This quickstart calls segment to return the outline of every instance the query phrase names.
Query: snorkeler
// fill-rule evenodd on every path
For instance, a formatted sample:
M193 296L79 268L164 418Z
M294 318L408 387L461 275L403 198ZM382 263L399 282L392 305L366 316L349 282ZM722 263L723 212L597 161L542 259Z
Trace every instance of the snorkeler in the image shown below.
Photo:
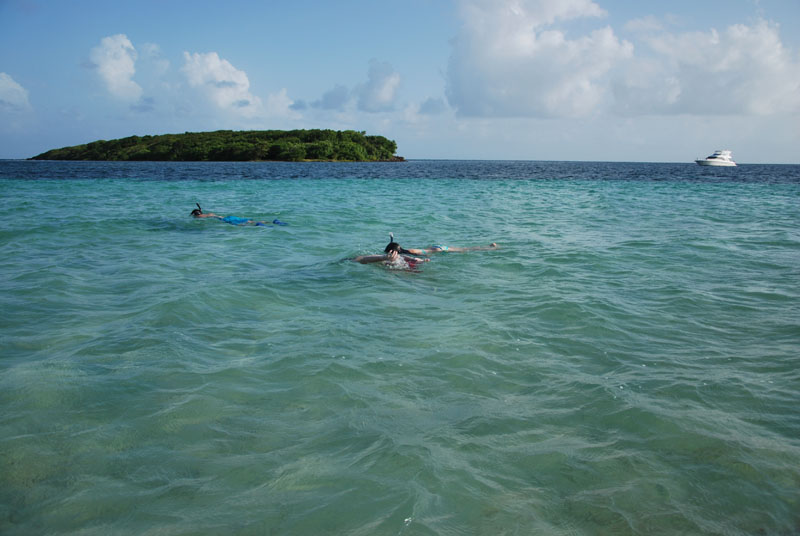
M388 266L396 268L407 269L414 269L418 263L431 261L428 259L423 259L401 254L399 244L392 242L385 249L385 255L366 255L357 257L351 260L364 264L382 262Z
M268 226L271 222L260 221L233 216L228 216L222 217L213 213L204 213L198 202L196 204L198 208L191 211L191 215L195 218L214 218L232 225L243 225ZM288 225L275 218L270 224L278 225Z
M394 240L393 233L390 233L390 243L386 246L386 252L392 244L397 244L400 254L423 255L429 255L434 253L449 252L462 252L497 249L498 245L494 242L487 246L461 247L455 247L443 245L433 245L427 248L418 248L405 249L399 246Z

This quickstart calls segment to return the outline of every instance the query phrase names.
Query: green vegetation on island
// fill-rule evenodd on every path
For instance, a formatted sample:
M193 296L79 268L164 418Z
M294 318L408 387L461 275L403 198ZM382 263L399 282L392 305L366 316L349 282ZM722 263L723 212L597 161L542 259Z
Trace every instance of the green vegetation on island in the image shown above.
M403 161L402 157L396 157L397 143L382 136L368 136L365 132L324 130L314 130L223 131L145 136L133 136L109 141L101 140L82 145L51 150L31 158L31 160L86 160L109 161L347 161Z

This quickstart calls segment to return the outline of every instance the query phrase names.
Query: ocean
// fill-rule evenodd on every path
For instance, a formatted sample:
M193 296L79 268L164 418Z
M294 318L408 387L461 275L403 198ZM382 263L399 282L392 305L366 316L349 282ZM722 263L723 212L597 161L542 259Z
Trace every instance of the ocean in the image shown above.
M755 535L800 535L800 165L749 165L716 169L687 164L413 160L402 163L135 163L0 161L0 533L108 535L283 534L410 535ZM497 249L434 254L414 272L352 262L354 256L381 253L391 233L403 247L498 245ZM206 211L289 225L239 226L189 216L196 202Z

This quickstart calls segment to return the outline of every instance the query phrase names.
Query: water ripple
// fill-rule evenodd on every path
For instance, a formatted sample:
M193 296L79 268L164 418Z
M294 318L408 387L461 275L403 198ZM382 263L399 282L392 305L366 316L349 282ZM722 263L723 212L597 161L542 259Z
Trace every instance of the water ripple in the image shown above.
M0 391L0 532L10 534L70 532L134 534L164 532L407 534L792 534L798 527L800 444L798 402L800 221L797 166L744 166L732 172L707 173L694 166L647 164L416 161L400 166L261 164L3 163L0 167L0 243ZM391 231L404 246L500 244L499 250L436 255L415 274L346 260L382 250ZM220 213L290 221L288 227L238 227L186 217L196 201Z

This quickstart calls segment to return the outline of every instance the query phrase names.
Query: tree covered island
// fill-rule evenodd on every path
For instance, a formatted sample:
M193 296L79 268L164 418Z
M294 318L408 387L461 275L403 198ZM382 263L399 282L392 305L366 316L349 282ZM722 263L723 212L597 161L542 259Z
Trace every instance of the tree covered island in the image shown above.
M221 131L147 136L133 136L109 141L99 140L86 144L51 150L31 158L31 160L87 160L110 161L349 161L403 161L402 157L396 157L397 143L384 137L350 130L342 131L312 129L314 130Z

